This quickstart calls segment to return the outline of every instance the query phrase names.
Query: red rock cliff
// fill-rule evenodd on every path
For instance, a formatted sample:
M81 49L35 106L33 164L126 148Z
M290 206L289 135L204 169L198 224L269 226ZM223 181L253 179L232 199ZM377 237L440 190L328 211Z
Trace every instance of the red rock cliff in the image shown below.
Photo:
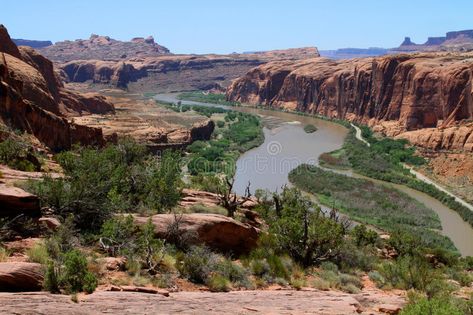
M101 129L80 126L68 121L67 117L77 116L86 113L102 113L114 110L113 106L102 97L81 94L66 90L54 70L51 62L31 48L23 47L18 48L11 40L5 27L0 24L0 119L5 123L16 129L20 129L33 134L41 141L54 150L69 149L73 143L90 144L100 144L104 142Z
M473 120L473 54L440 54L425 54L395 55L379 57L336 61L323 58L317 58L301 61L273 62L254 68L243 77L234 81L227 91L227 99L254 104L262 104L272 107L290 109L367 123L389 135L408 138L416 144L433 149L462 149L473 150L473 129L468 121ZM438 131L448 128L454 132L448 132L449 140L459 127L463 126L461 139L457 141L444 140ZM412 131L425 129L422 137ZM432 142L430 138L435 133L436 140Z

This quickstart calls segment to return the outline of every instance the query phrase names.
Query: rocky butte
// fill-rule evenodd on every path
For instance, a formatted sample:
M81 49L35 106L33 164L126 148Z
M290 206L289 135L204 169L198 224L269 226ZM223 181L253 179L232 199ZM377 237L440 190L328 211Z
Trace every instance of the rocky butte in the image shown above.
M262 104L269 107L294 110L365 123L390 136L396 136L409 139L413 144L430 149L453 149L473 151L473 53L424 53L422 54L402 54L379 57L335 61L324 58L316 58L300 61L285 61L271 62L252 69L244 76L234 81L227 91L227 100L255 104Z

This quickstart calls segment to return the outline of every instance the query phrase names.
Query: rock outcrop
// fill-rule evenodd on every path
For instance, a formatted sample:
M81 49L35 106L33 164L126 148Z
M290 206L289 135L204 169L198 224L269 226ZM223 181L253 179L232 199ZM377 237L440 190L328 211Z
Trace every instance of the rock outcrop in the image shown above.
M104 141L101 130L75 124L68 120L68 118L89 113L96 113L113 112L113 106L102 97L81 94L66 90L55 72L51 61L47 59L29 47L17 47L11 40L5 27L0 26L0 119L5 123L13 128L23 130L32 134L53 150L69 149L73 143L79 143L87 145L101 145Z
M0 184L0 218L7 217L14 217L18 215L23 214L29 217L37 217L41 216L41 212L40 205L38 197L27 192L19 188L5 185L6 184Z
M0 291L5 292L30 291L38 291L42 289L43 275L42 265L36 263L18 262L0 262Z
M203 213L195 213L191 214L181 214L177 215L169 214L158 214L151 217L152 221L155 226L155 233L158 238L166 238L172 241L176 236L185 237L187 242L198 244L204 244L209 247L216 250L229 253L233 253L237 255L247 253L255 248L260 231L252 226L237 221L231 218L222 215ZM145 224L149 217L135 217L136 224Z
M472 129L469 123L473 117L473 54L431 53L425 54L404 54L379 57L337 61L321 58L299 61L272 62L253 69L243 77L234 81L227 91L228 100L320 114L331 117L356 121L380 128L383 132L391 136L401 136L406 132L423 129L417 133L406 134L410 139L419 138L424 131L431 135L428 141L424 139L413 143L432 148L472 150L471 139ZM423 128L433 128L427 131Z
M154 57L133 58L119 61L87 60L75 60L59 65L68 82L90 82L124 88L134 91L171 92L184 90L207 89L222 86L226 86L234 79L242 75L252 68L256 66L272 60L297 60L320 56L316 48L302 48L298 49L281 50L243 54L219 55L170 55Z
M41 48L41 53L51 60L58 62L65 62L73 60L85 60L89 59L106 60L123 60L136 57L142 57L157 56L171 53L167 48L156 43L152 36L145 38L136 37L129 41L121 41L113 39L107 36L100 36L93 33L89 39L78 39L74 41L67 40L60 42Z

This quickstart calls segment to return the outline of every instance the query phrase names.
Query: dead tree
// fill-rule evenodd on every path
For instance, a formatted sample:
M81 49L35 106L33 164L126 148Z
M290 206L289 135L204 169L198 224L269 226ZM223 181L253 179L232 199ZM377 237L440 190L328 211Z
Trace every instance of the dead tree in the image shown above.
M238 208L251 198L250 187L250 181L245 190L245 196L238 198L237 194L233 192L234 178L230 179L226 177L223 184L218 188L219 194L220 203L227 211L227 215L233 218Z

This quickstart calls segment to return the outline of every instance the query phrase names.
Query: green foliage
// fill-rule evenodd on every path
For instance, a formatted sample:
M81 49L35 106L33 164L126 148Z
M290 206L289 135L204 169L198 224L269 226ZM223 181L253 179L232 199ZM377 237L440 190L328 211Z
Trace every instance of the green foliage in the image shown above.
M354 131L350 132L345 141L343 151L350 164L355 171L363 175L374 178L407 186L425 193L431 196L457 212L467 222L473 226L473 212L458 202L452 197L430 184L425 183L415 178L401 163L405 163L413 165L421 165L425 163L424 159L415 155L415 147L409 146L407 140L396 140L385 138L379 140L373 137L372 131L367 126L362 126L362 135L372 145L369 147L355 138Z
M316 195L321 203L347 214L354 220L379 227L387 231L393 232L400 228L417 235L417 239L421 241L425 246L441 247L451 250L455 250L453 243L448 238L433 230L441 228L440 221L436 213L407 195L391 187L374 183L368 180L350 177L321 169L315 166L302 165L290 172L289 179L294 185Z
M402 310L401 309L400 315L423 315L427 314L432 315L460 315L464 314L460 308L454 303L452 299L444 297L441 297L430 299L423 297L411 302Z
M44 284L43 282L44 289L52 293L60 293L58 274L58 269L53 261L50 261L47 266L46 273L45 271Z
M190 153L188 165L189 172L194 175L213 173L223 173L229 175L233 175L235 168L237 158L241 153L259 145L264 141L264 136L259 118L253 115L244 113L229 111L225 117L228 122L226 128L219 131L219 136L212 140L206 143L200 141L192 144L186 149Z
M136 238L137 229L134 224L134 220L132 216L116 216L104 222L101 229L100 235L100 239L102 246L111 256L124 255L128 255L136 250L134 241Z
M33 181L29 183L29 189L40 197L43 206L47 206L53 209L55 213L63 217L73 213L76 226L83 230L97 231L105 220L111 216L113 212L122 211L134 212L143 207L155 212L162 212L176 205L180 197L180 158L177 153L167 152L159 159L149 154L144 146L139 145L130 140L125 140L116 145L110 145L102 149L82 148L58 154L55 158L64 169L65 177L55 179L47 177L42 181Z
M367 229L368 228L364 225L360 224L361 225L356 225L350 233L354 239L355 244L358 246L375 245L379 238L377 233L375 231Z
M47 265L50 259L46 245L42 242L38 242L34 244L34 246L30 248L26 251L29 261L42 264L43 265Z
M218 128L223 128L225 126L225 122L220 120L218 122L217 120L217 124L216 122Z
M226 98L225 94L209 93L205 93L201 91L193 91L191 92L187 92L179 94L177 98L182 100L186 100L213 104L218 104L230 106L238 106L242 105L238 102L232 101L227 101Z
M207 286L208 286L210 291L215 292L226 292L230 291L231 287L229 279L228 279L220 274L212 274L206 282Z
M311 124L306 125L304 127L304 131L307 133L313 133L317 131L318 130L317 127Z
M87 269L87 260L81 252L77 250L72 250L65 253L64 256L64 268L62 277L61 281L66 288L70 292L79 292L84 291L84 285L91 292L95 291L94 282L96 287L96 281L94 276Z
M195 283L199 283L204 284L207 280L211 274L218 259L219 258L208 249L204 247L193 246L186 253L182 253L178 258L178 269L181 275L185 277L191 281Z
M260 212L264 217L269 226L269 232L274 235L274 245L277 253L284 254L288 254L297 262L305 266L316 264L333 256L342 243L345 232L343 226L331 218L326 216L321 212L320 208L315 205L297 189L293 188L284 187L282 194L273 196L274 202L263 202L268 209L260 208Z
M19 137L15 137L15 139L10 137L5 140L0 142L0 163L6 164L12 168L23 171L27 171L30 172L35 171L39 171L41 167L38 156L31 145L24 141Z

